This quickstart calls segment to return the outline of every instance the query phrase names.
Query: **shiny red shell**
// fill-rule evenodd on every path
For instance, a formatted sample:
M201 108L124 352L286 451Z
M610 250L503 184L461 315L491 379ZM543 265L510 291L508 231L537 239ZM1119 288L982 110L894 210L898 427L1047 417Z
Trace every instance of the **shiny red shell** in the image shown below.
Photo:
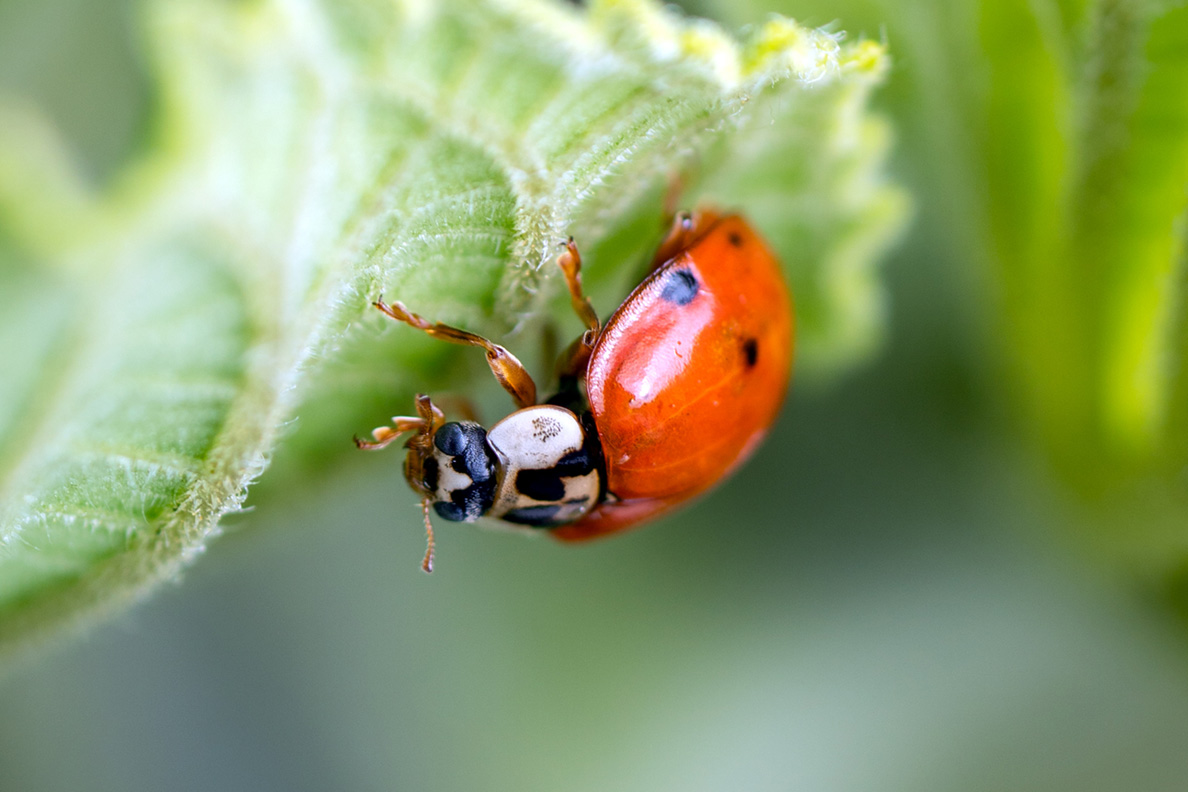
M551 534L562 540L578 541L626 529L669 510L707 490L740 465L753 452L779 414L790 379L794 345L792 304L779 261L742 216L701 215L682 248L660 251L665 257L608 320L596 343L586 371L587 394L606 462L608 499L576 523L554 529Z

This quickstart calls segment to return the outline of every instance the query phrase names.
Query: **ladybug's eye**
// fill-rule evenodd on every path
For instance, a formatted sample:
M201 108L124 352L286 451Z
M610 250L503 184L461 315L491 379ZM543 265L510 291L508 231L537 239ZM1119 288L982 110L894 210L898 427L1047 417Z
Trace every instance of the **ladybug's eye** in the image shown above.
M444 425L435 433L434 442L437 448L449 456L456 456L462 453L470 442L467 434L459 423L453 422Z
M449 501L438 501L432 505L437 514L444 519L455 522L466 522L468 515L464 507Z

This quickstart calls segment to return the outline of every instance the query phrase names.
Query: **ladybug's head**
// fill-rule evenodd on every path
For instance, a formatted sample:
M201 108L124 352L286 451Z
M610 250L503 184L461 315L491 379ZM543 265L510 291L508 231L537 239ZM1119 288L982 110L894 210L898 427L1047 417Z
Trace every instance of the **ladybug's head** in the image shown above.
M355 443L360 449L375 450L384 448L408 433L414 433L405 445L407 452L404 465L405 479L421 499L428 544L422 567L427 572L432 571L434 540L430 516L431 507L442 518L453 521L473 522L486 513L494 503L498 458L487 440L486 430L476 422L468 421L447 423L441 410L434 405L428 396L418 395L416 402L416 416L392 418L392 425L379 427L372 432L373 442L355 437Z
M472 421L444 423L419 443L420 435L409 442L405 466L405 475L411 487L432 505L435 512L444 519L457 522L473 522L490 510L495 498L497 458L487 439L486 429Z

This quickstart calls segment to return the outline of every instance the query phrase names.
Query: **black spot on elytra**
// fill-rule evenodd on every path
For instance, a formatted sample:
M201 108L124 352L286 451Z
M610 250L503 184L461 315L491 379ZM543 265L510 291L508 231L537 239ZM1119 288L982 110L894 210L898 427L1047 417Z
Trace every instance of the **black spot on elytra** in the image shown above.
M510 511L503 515L502 519L511 523L543 528L554 527L557 523L557 515L561 507L557 505L542 505L522 508Z
M730 232L728 236L728 241L733 247L740 248L743 246L743 240L740 234L736 232Z
M688 305L697 295L699 290L699 283L695 275L688 269L673 269L665 278L661 293L661 297L665 300L680 306Z
M743 343L743 350L747 367L750 368L756 365L758 357L758 343L756 339L752 338L747 338Z

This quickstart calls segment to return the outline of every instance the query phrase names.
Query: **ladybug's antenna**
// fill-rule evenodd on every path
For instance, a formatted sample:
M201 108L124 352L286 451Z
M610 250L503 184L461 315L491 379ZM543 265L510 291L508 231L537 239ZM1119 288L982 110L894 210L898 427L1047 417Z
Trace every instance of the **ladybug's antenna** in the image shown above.
M430 499L424 498L421 502L423 513L427 539L427 549L421 567L425 573L432 573L433 567L435 544L434 534L430 517Z

